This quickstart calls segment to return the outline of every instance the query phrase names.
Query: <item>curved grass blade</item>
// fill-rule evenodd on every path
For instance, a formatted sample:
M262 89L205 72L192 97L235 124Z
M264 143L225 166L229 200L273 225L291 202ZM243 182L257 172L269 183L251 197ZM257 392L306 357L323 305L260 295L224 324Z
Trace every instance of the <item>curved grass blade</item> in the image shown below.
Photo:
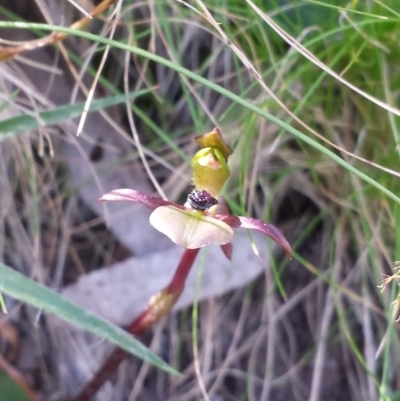
M336 154L315 140L303 133L276 117L265 111L248 101L219 85L214 83L187 69L153 53L127 44L86 32L63 27L59 26L35 23L0 21L0 27L8 28L27 29L35 29L47 31L53 31L64 32L79 37L107 45L136 54L163 65L209 88L275 124L290 133L295 137L316 149L344 168L383 193L389 198L400 204L400 198L391 191L381 184L356 168Z
M132 336L122 329L99 317L71 303L58 294L54 292L42 285L24 276L20 273L5 265L0 262L0 291L12 297L41 309L48 313L52 313L65 320L102 338L107 340L143 360L167 372L174 374L180 374L171 367Z

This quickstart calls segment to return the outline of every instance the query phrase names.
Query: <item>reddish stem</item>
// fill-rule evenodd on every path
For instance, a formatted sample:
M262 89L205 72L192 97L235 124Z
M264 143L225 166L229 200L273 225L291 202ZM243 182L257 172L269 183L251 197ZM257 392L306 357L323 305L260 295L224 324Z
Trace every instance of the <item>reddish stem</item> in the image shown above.
M174 276L170 283L167 287L168 292L171 293L181 292L184 288L185 283L187 277L200 249L186 249L183 255L177 268Z
M160 314L154 313L151 300L145 310L128 326L127 331L131 334L136 336L141 335L170 310L177 300L184 288L185 282L187 277L200 249L186 249L175 272L174 276L169 284L161 293L172 296L172 301L167 310ZM90 401L93 397L106 381L110 379L116 371L121 362L128 356L128 352L122 349L117 347L111 353L92 379L88 382L77 397L72 401Z

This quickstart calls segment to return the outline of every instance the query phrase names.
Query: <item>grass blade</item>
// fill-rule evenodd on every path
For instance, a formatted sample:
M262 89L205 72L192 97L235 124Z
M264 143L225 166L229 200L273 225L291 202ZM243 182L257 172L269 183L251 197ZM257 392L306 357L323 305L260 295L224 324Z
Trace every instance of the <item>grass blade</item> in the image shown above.
M306 143L322 153L350 172L377 189L391 199L400 205L400 197L366 174L359 170L339 156L315 140L269 113L261 109L249 101L187 69L155 54L137 47L131 46L121 42L102 37L86 32L58 26L36 23L0 21L0 27L8 28L27 29L38 29L46 31L53 31L64 32L76 36L107 45L139 55L161 64L207 87L231 100L282 128L301 141Z
M4 264L0 263L0 291L12 297L41 309L48 313L52 313L65 320L102 338L107 340L143 360L169 373L178 374L176 371L132 336L120 328L93 314L73 304L58 294L28 278Z
M44 111L39 113L40 120L34 116L30 115L23 115L14 117L1 121L0 122L0 141L10 136L30 130L38 128L39 124L46 126L63 122L80 116L84 110L85 102L81 102L73 105L69 105L61 106L51 110ZM133 92L128 95L120 95L92 101L89 112L99 111L99 110L125 102L128 98L130 100L144 94L151 92L151 89L145 89Z

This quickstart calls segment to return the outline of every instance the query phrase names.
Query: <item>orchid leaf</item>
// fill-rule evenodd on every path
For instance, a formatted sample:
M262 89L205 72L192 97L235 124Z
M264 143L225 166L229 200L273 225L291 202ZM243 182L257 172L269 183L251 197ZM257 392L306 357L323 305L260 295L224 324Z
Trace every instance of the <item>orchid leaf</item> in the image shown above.
M231 242L233 238L233 231L231 227L223 222L211 217L204 216L203 212L187 210L185 211L173 206L162 206L153 211L150 217L150 224L159 231L170 238L173 242L187 249L195 249L210 245L223 245Z
M129 201L139 203L148 208L153 210L161 206L174 205L175 207L184 209L183 205L179 205L172 202L166 201L160 198L152 196L142 192L131 189L124 188L122 189L117 189L109 192L103 195L99 200L100 202L107 201Z

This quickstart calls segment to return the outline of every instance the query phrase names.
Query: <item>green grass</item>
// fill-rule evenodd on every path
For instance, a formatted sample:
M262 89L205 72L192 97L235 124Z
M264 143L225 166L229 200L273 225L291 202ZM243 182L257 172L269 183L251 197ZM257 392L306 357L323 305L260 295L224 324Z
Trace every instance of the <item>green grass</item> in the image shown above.
M232 178L224 193L232 211L278 221L289 228L297 271L290 268L292 262L272 261L276 286L270 291L265 290L262 311L256 290L251 301L261 320L275 321L273 329L285 336L290 329L274 320L268 302L285 312L282 296L289 302L302 289L291 281L303 282L305 288L315 282L315 287L301 296L299 311L308 317L302 322L310 333L306 349L297 349L286 361L287 372L301 362L301 353L312 372L305 381L316 400L324 382L310 361L319 354L327 362L336 346L340 351L335 356L350 378L357 371L360 394L349 391L354 400L367 396L377 396L379 400L398 400L395 372L399 367L400 346L390 304L397 296L397 282L383 293L377 288L384 274L390 274L394 262L399 259L400 230L399 225L399 115L355 92L329 73L329 68L349 82L390 107L398 109L400 17L394 0L385 2L331 1L254 2L328 68L323 69L289 46L246 2L230 0L222 7L218 1L208 1L206 5L227 36L243 53L257 70L265 83L290 111L307 126L319 133L317 137L287 114L258 81L252 78L244 66L219 37L214 28L197 13L181 4L155 1L154 18L147 27L136 25L132 15L127 15L126 22L132 25L129 39L111 40L104 36L43 24L0 21L0 27L33 30L41 35L53 30L64 32L102 46L110 45L116 53L130 52L140 66L149 63L142 88L160 86L132 104L132 111L143 129L147 147L170 161L175 169L191 160L182 145L189 135L205 133L217 124L236 151L231 159ZM265 361L258 355L247 365L242 359L237 367L248 375L237 399L271 391L274 385L259 388L257 382L249 377L276 379L283 372L275 367L263 368ZM124 91L122 80L111 76L118 62L113 58L99 81L117 100ZM77 116L79 105L41 112L45 123L54 123ZM6 127L32 127L36 124L29 116L0 121L1 135L14 136L17 130ZM202 317L195 315L193 319L194 342L201 352L202 338L196 330ZM157 42L156 52L146 50L154 35L162 39ZM376 361L373 356L386 333L383 350ZM335 327L324 332L322 323L324 318ZM286 311L284 323L290 326L293 315ZM351 154L375 164L371 165L355 158ZM378 166L393 170L397 175L385 171ZM192 27L202 27L190 36ZM191 43L182 51L184 41ZM259 324L260 336L266 335ZM183 359L184 351L175 353Z

